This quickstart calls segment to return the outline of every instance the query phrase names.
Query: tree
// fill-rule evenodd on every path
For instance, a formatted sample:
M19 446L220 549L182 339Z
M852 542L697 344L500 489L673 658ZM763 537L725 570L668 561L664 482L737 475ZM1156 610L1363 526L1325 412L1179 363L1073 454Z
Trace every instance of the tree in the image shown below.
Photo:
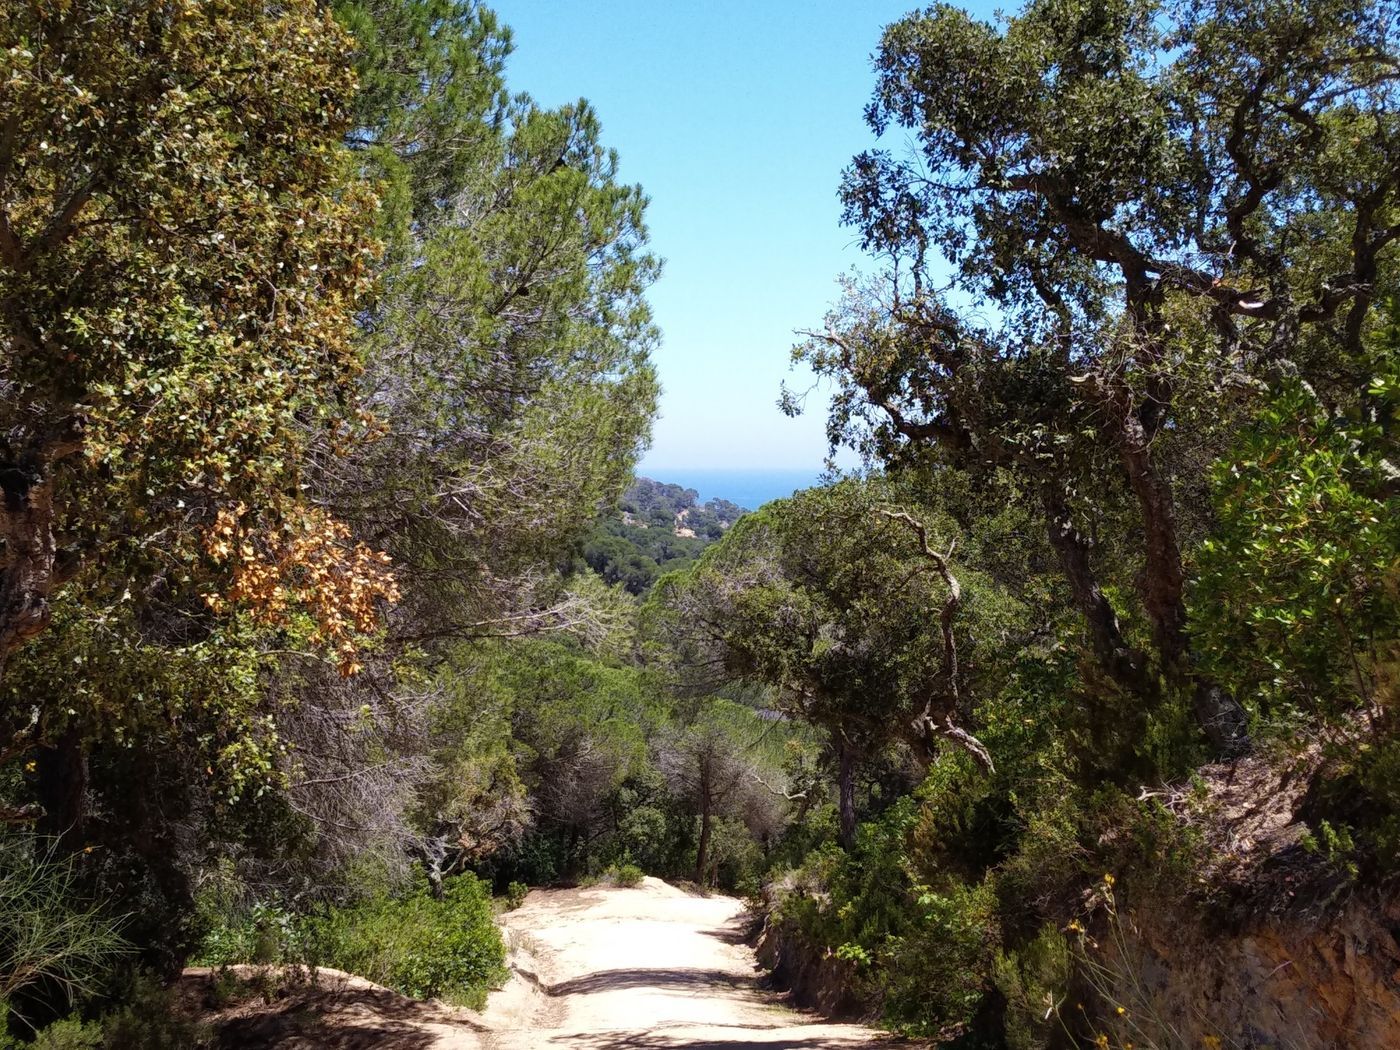
M528 823L524 788L506 748L510 721L489 729L465 716L477 700L490 711L489 694L475 696L479 640L553 633L598 641L610 632L618 601L587 573L570 574L571 553L601 506L616 500L645 441L655 400L650 314L642 295L658 267L645 249L644 196L616 178L616 157L601 145L598 119L584 103L550 112L505 87L510 34L482 4L452 0L371 0L337 4L337 15L355 34L354 62L360 80L347 142L362 173L382 191L377 233L387 248L373 297L358 316L357 348L366 363L355 392L372 416L350 440L319 446L308 467L310 498L350 526L358 543L390 553L401 594L377 650L362 657L363 673L341 683L298 656L285 661L281 691L316 718L285 717L292 743L344 758L323 769L310 757L294 763L289 790L339 852L363 828L363 849L385 842L384 829L417 856L429 849L449 866L517 842ZM353 763L362 818L345 813L346 793L303 783L348 775ZM416 792L411 821L391 819L386 799ZM375 727L334 747L320 729L365 724ZM444 740L445 725L463 730L461 740Z
M886 463L926 456L967 471L1013 470L1040 499L1044 521L1101 668L1119 688L1151 708L1172 688L1192 695L1198 721L1218 751L1238 750L1246 741L1240 704L1221 689L1189 647L1184 510L1180 493L1240 418L1217 404L1248 406L1270 370L1298 369L1333 392L1356 388L1374 304L1393 278L1393 243L1399 238L1394 5L1335 0L1296 5L1257 0L1247 3L1036 0L998 29L947 5L909 16L887 28L876 60L877 86L866 116L877 133L898 125L918 136L909 157L878 150L858 156L843 181L846 221L859 229L865 247L890 261L885 290L858 287L798 352L839 384L831 430ZM1108 596L1095 538L1121 502L1134 512L1114 537L1136 556L1135 610ZM937 289L937 258L949 264L951 291L992 304L995 319L980 325ZM1136 611L1147 622L1150 650L1123 624L1124 611Z
M517 701L513 711L513 734L525 780L530 787L540 826L562 837L566 864L577 865L586 857L592 839L609 828L608 801L628 778L638 773L647 763L647 741L663 718L662 710L637 668L610 665L557 644L533 643L511 660L507 676Z
M211 669L239 665L235 688L200 692L212 675L196 674L187 692L221 707L231 725L248 725L248 683L257 648L223 652L222 643L250 641L244 616L277 631L309 612L306 639L337 649L348 670L358 640L395 589L379 555L349 540L345 527L303 499L304 457L344 424L359 368L352 321L377 251L366 227L375 199L345 161L346 99L353 88L342 31L313 4L7 4L0 34L5 79L0 94L0 466L6 497L0 516L0 665L5 671L7 734L12 756L37 748L37 788L45 829L73 849L82 844L88 735L138 733L174 680L185 659L154 662L162 683L144 691L120 670L99 690L72 659L59 677L34 675L54 654L37 652L25 670L13 666L21 645L42 635L59 606L74 650L106 637L113 653L218 650ZM92 707L74 703L75 695L98 695Z
M674 790L693 810L699 822L693 877L701 885L713 885L715 862L711 849L717 820L743 810L759 776L758 762L752 752L764 728L752 711L726 700L711 698L702 703L692 719L676 725L661 745L658 761Z
M743 518L691 571L660 580L653 605L654 630L669 643L687 674L700 676L694 687L709 690L726 681L747 680L773 685L785 710L826 731L836 758L841 839L848 848L854 843L856 776L860 761L893 741L909 742L930 758L939 738L952 740L990 764L990 755L959 723L973 717L967 665L960 663L955 619L962 605L962 587L922 521L891 509L878 485L844 482L830 488L810 490Z
M219 509L241 507L260 533L290 522L308 433L336 425L358 369L350 322L375 252L364 225L374 201L348 170L341 147L353 78L342 60L348 41L329 16L307 1L270 7L258 2L42 5L6 3L0 37L4 86L0 90L0 384L3 563L0 567L0 662L48 625L56 590L86 570L85 590L100 587L96 574L139 582L163 571L182 579L208 562L202 545ZM141 542L161 538L159 556Z
M649 356L656 335L643 294L660 267L646 249L645 198L639 187L619 181L617 155L602 145L599 118L584 101L549 111L503 85L511 38L489 10L469 0L374 0L339 5L340 16L356 31L361 82L351 143L366 174L385 187L380 236L390 247L374 307L362 315L360 396L376 415L374 439L324 461L316 472L316 498L352 524L358 537L393 554L405 592L392 633L416 644L562 627L569 599L552 569L629 482L633 464L647 440L658 387Z
M7 539L0 568L37 595L33 623L52 623L10 654L0 686L0 759L10 766L0 815L60 836L91 887L143 918L129 929L145 963L176 970L198 939L192 895L213 855L229 862L250 896L343 897L350 867L403 874L407 854L459 865L518 841L531 816L505 716L476 692L480 639L552 631L602 638L622 615L621 599L587 573L569 576L574 544L628 481L654 409L653 332L643 293L658 267L647 251L641 190L622 183L585 102L551 112L504 88L509 35L488 9L468 0L371 0L328 5L15 3L1 17L0 173L0 331L6 353L0 369L1 465L31 504L6 519L51 548L52 573Z

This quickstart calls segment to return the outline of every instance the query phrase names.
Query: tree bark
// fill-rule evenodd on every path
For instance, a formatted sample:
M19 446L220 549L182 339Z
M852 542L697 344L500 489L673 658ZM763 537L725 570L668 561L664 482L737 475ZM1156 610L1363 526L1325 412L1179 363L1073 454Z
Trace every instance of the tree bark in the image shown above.
M55 539L54 466L82 449L82 425L79 417L68 412L51 430L30 436L28 442L0 448L0 566L0 677L10 655L49 626L52 594L76 569L76 562L61 563Z
M1147 656L1129 643L1123 634L1116 612L1100 587L1091 562L1091 542L1074 524L1067 502L1056 484L1051 483L1042 488L1042 504L1046 513L1049 540L1058 556L1075 604L1083 617L1089 632L1092 651L1101 667L1116 684L1151 707L1160 700L1160 689L1154 676L1149 672Z
M701 806L701 824L695 868L695 881L701 885L705 883L708 864L710 843L712 831L712 806L708 791L702 793Z
M1153 637L1167 680L1191 692L1195 719L1218 755L1236 755L1248 750L1247 714L1237 700L1206 675L1198 673L1189 646L1184 571L1171 486L1152 457L1149 428L1135 411L1124 405L1118 434L1120 459L1139 507L1144 533L1144 561L1140 587L1144 610L1152 625Z

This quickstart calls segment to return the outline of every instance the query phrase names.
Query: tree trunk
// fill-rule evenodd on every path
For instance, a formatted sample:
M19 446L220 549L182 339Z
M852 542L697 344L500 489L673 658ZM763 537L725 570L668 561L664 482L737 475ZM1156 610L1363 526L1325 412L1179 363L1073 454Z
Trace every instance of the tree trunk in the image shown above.
M703 885L706 880L706 876L709 859L709 852L712 829L712 808L707 797L702 800L701 813L701 825L695 867L695 881Z
M0 452L0 589L0 676L10 655L46 628L51 618L50 600L54 590L77 570L76 560L61 562L55 540L54 467L82 450L82 420L76 412L64 411L52 428L6 446Z
M1075 525L1066 500L1056 484L1050 483L1042 491L1042 504L1046 513L1049 539L1058 556L1075 604L1083 617L1089 631L1092 650L1103 671L1123 689L1153 707L1160 698L1160 691L1155 677L1149 673L1147 655L1132 646L1123 635L1117 614L1100 587L1091 563L1091 542Z
M1174 500L1170 485L1152 458L1149 433L1136 412L1128 410L1123 413L1119 434L1120 458L1139 507L1144 529L1144 564L1139 585L1144 609L1152 625L1154 643L1168 680L1192 692L1194 717L1218 754L1233 755L1248 751L1247 715L1237 700L1207 676L1197 673L1189 646L1184 571L1176 522Z
M1136 412L1124 410L1118 433L1119 454L1130 488L1136 498L1142 519L1144 568L1139 587L1145 612L1152 625L1154 643L1161 656L1163 667L1170 676L1187 670L1185 579L1178 539L1173 495L1169 484L1153 461L1148 436Z
M855 785L856 759L854 748L842 739L838 745L839 832L839 841L842 847L849 852L854 849L856 833Z
M1248 730L1248 716L1240 702L1209 676L1196 675L1193 692L1193 712L1196 720L1218 754L1224 757L1235 757L1248 752L1252 746Z
M439 832L418 844L418 851L422 859L425 873L428 880L432 897L437 900L443 900L445 895L443 869L447 854L447 836Z

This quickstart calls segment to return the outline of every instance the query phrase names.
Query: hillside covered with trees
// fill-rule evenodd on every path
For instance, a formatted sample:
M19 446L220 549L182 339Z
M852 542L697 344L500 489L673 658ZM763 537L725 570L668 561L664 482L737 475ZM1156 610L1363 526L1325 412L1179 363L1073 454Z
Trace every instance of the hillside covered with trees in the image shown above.
M719 539L747 510L725 499L711 499L700 505L697 491L639 476L623 495L614 514L602 515L585 541L583 557L588 566L609 585L619 585L635 597L645 594L663 573L689 566L709 544Z
M353 972L405 995L480 1007L508 970L497 918L538 886L633 885L645 875L749 900L759 953L798 999L943 1047L1022 1050L1400 1046L1400 677L1400 7L1388 0L1034 0L995 22L940 4L883 27L865 117L882 146L854 157L840 179L843 220L868 257L791 353L824 383L826 435L861 468L753 511L635 475L659 399L647 210L587 101L546 108L510 77L511 30L477 0L0 1L0 1049L237 1046L173 991L186 965L212 966L211 994L271 1002L317 966ZM235 963L270 967L244 986Z

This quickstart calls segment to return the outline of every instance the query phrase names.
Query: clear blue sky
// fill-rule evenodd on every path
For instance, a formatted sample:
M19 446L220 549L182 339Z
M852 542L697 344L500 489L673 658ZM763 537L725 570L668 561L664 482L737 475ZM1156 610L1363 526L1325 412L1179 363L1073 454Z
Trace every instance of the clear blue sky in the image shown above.
M653 474L684 467L819 468L824 453L825 395L814 394L804 417L791 421L775 408L783 379L805 387L804 376L788 371L794 328L817 326L837 292L836 276L862 260L851 231L840 227L836 192L843 167L873 140L861 116L874 82L869 62L883 26L918 5L907 0L750 0L496 0L493 6L514 31L516 49L507 71L509 86L551 106L586 97L601 116L605 142L620 152L622 178L642 185L652 200L648 214L654 249L667 263L650 296L664 339L656 358L664 391L652 448L639 469Z

